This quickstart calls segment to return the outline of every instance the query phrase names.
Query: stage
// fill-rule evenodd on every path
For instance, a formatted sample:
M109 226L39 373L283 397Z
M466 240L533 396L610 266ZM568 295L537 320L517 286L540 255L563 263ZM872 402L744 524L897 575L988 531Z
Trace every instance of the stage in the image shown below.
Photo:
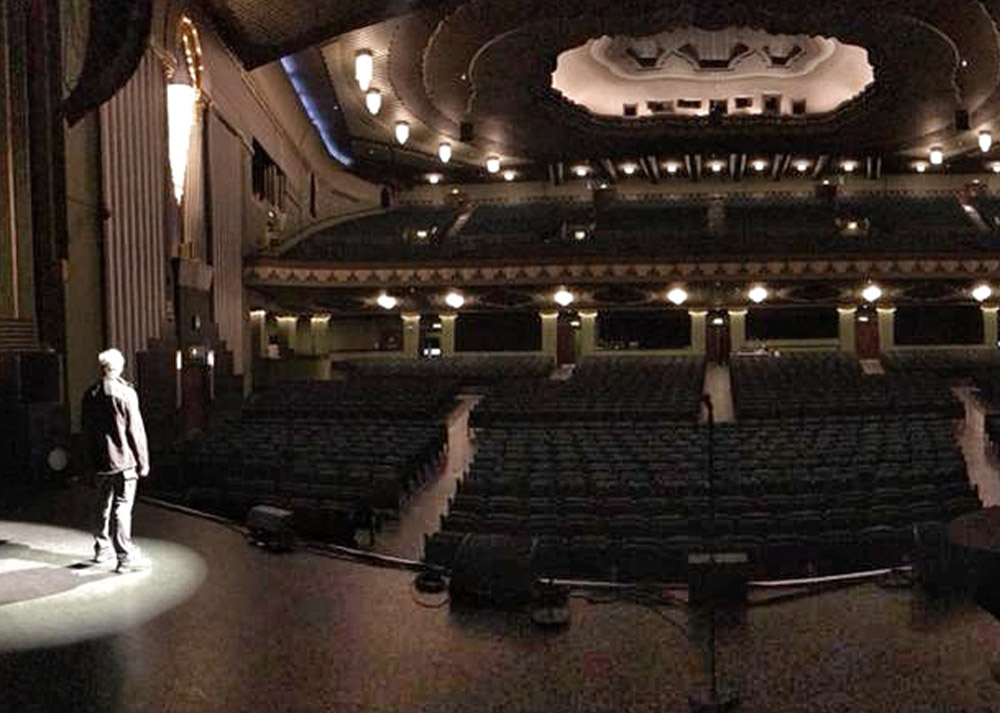
M571 599L571 626L556 632L536 629L524 613L455 610L412 590L412 573L375 568L302 552L275 554L247 545L239 533L216 523L140 503L136 509L135 534L155 563L152 571L113 576L108 565L85 566L91 548L87 532L89 489L76 488L54 495L21 512L0 514L0 646L0 709L7 711L239 711L263 708L276 711L682 711L693 679L687 638L660 615L687 623L684 609L655 611L626 602L593 603ZM989 659L1000 652L1000 623L967 601L929 602L917 591L870 583L768 606L753 607L719 622L719 677L740 689L743 711L1000 711L1000 685L990 677Z

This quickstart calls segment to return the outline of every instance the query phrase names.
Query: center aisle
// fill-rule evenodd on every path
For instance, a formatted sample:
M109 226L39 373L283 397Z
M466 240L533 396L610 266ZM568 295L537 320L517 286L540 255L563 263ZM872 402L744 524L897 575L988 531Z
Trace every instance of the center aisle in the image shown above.
M398 557L420 560L423 554L424 534L429 535L440 529L440 516L446 513L448 500L455 492L456 484L470 463L474 446L469 438L469 415L481 396L459 395L459 405L445 418L448 431L448 447L440 473L432 477L408 502L399 519L385 523L377 538L376 551Z
M732 422L736 420L730 370L728 366L716 364L706 364L703 392L708 394L711 398L714 410L715 423L721 423ZM707 422L707 413L703 406L701 416L701 422Z

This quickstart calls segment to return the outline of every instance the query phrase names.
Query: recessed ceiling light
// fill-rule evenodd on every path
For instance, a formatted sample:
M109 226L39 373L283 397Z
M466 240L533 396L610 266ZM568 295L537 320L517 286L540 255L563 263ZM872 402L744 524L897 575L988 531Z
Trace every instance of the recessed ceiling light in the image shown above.
M682 288L676 287L667 292L667 299L675 305L679 306L685 302L688 298L688 293Z
M876 302L883 294L881 288L874 284L869 284L862 292L862 297L868 302Z

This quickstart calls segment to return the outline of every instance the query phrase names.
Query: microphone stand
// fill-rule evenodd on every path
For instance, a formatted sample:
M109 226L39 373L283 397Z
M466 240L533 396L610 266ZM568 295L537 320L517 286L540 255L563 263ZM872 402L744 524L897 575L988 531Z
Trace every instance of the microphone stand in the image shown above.
M720 701L716 668L716 599L719 592L710 592L708 601L709 669L711 692L709 701L698 701L693 696L688 700L691 712L735 711L739 704L739 698L735 695ZM714 564L715 558L716 526L715 477L714 458L714 409L710 394L702 393L701 399L707 410L708 436L707 449L707 460L710 506L710 528L709 532L710 554L710 564Z

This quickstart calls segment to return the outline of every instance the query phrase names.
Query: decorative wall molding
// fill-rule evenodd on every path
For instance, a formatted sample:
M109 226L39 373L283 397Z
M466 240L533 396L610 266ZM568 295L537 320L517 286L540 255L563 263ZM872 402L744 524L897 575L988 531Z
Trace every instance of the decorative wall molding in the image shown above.
M577 284L612 283L661 283L681 280L686 281L811 280L837 278L926 279L983 278L1000 272L1000 253L976 258L920 257L860 259L784 259L737 261L675 262L651 261L624 263L511 264L507 265L385 266L380 267L290 264L279 261L259 260L245 267L244 279L247 286L329 287L400 287L430 285L533 285L547 281Z

